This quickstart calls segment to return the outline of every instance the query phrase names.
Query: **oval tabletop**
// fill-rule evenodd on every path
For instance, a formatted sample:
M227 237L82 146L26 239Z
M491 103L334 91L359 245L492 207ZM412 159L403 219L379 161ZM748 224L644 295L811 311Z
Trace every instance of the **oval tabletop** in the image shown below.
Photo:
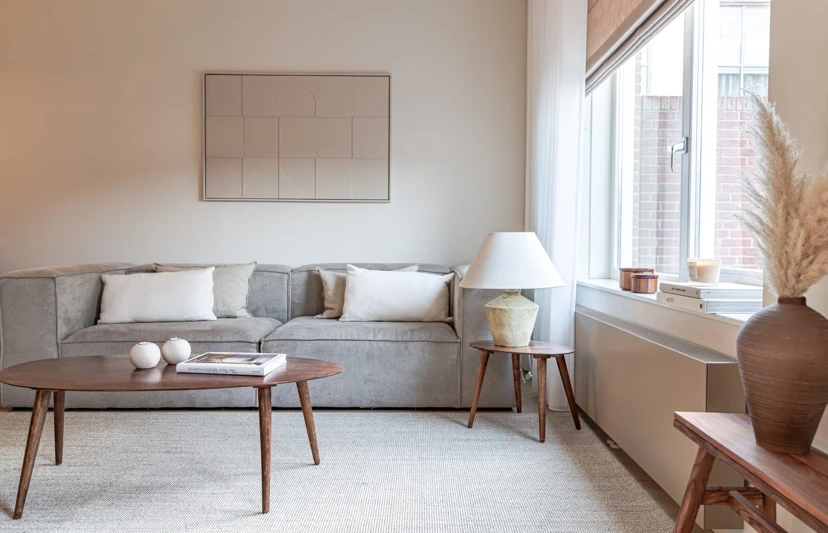
M143 370L135 369L125 355L85 356L37 360L12 366L0 372L0 382L14 386L36 389L60 391L99 392L200 390L249 387L268 387L280 384L312 380L336 375L342 371L342 367L335 363L305 358L288 357L286 364L276 369L264 377L231 375L177 373L175 366L162 362L154 368Z
M495 345L493 341L474 341L469 344L474 348L491 352L497 352L519 354L542 355L553 356L570 354L575 351L573 347L565 345L557 344L541 341L530 341L529 345L521 347L508 347Z

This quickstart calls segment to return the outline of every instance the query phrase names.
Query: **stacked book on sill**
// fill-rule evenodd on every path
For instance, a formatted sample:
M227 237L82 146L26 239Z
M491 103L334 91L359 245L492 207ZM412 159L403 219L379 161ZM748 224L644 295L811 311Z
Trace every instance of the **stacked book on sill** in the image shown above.
M657 301L662 304L671 307L703 314L729 314L758 312L762 307L762 287L729 283L721 283L715 286L689 283L669 282L662 282L657 293Z

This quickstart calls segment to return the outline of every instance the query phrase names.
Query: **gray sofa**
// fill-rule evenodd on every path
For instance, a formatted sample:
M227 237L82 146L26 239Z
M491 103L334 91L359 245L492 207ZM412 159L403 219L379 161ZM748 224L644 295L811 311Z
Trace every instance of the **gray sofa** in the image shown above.
M160 343L175 335L189 340L195 353L209 351L282 352L297 356L318 358L340 363L345 370L337 376L310 383L312 402L319 407L370 408L462 408L470 405L479 359L479 353L468 346L470 341L490 337L483 307L497 292L459 289L457 275L451 289L451 308L454 323L343 322L312 318L323 310L321 281L315 267L344 271L345 264L308 265L296 268L279 265L258 265L250 281L248 308L254 318L197 322L117 324L97 325L102 288L101 273L151 272L152 265L133 266L122 262L20 270L0 276L0 369L34 359L127 353L134 343L144 340ZM77 408L180 408L255 407L255 393L250 389L156 393L67 393L67 406ZM510 357L490 359L480 407L510 407L514 403ZM32 407L33 392L4 385L0 387L0 404L7 407ZM298 397L294 386L281 386L273 389L273 407L298 407ZM451 273L449 267L421 264L419 270L436 274ZM372 269L397 269L407 264L358 264Z

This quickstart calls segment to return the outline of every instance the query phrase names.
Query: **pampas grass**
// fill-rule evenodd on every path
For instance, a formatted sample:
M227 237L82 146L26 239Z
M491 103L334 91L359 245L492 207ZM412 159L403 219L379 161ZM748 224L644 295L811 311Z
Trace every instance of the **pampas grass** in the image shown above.
M777 114L773 105L760 96L749 94L749 100L755 116L750 130L757 142L758 173L743 178L744 192L748 199L748 205L740 220L743 225L755 238L763 260L768 282L778 295L792 297L802 296L814 284L828 273L828 175L813 176L799 168L800 154L793 139Z

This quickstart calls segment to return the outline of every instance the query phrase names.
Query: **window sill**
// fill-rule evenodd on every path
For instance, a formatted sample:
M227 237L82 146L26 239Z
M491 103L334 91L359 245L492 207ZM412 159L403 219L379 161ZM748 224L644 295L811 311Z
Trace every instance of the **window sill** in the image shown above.
M622 291L619 287L618 280L612 279L590 279L577 281L578 286L588 287L616 295L645 302L659 307L668 309L701 318L725 323L741 327L747 319L751 317L753 313L727 314L703 314L669 306L664 305L658 302L655 294L648 294L634 293L627 291Z

